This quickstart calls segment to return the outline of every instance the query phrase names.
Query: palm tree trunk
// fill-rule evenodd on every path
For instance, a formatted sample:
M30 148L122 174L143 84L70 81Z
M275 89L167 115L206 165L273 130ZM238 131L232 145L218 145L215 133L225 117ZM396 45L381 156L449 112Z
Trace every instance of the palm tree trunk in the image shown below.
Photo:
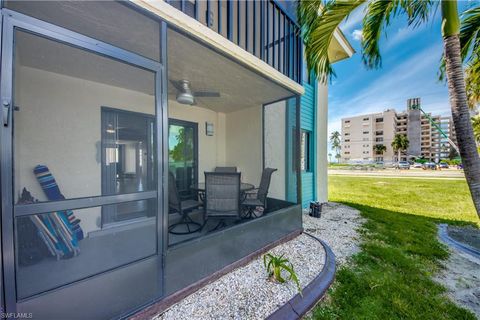
M464 168L464 172L478 216L480 217L480 159L477 150L470 118L467 102L464 75L460 53L460 42L458 34L454 35L444 36L444 47L446 74L448 81L448 88L453 120L460 154Z

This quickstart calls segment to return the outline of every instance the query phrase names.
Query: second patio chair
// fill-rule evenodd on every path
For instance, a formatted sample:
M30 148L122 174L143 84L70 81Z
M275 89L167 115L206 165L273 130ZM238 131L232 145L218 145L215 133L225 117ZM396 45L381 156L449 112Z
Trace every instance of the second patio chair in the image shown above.
M233 173L237 172L237 167L215 167L215 172L228 173Z
M218 219L219 221L216 227L209 231L217 230L222 227L226 226L225 220L229 219L238 220L240 219L240 173L212 172L205 172L205 226L209 219Z
M264 211L267 207L267 197L271 180L272 173L278 170L277 169L271 168L265 168L262 173L261 180L259 188L250 191L245 194L245 198L242 203L242 208L244 211L243 218L252 218L257 217L256 211L261 208Z
M169 172L169 190L168 195L169 211L182 215L180 221L169 226L169 232L173 234L188 234L196 232L201 230L202 226L201 224L194 221L192 219L189 215L190 212L195 209L202 205L200 202L193 200L187 200L181 201L180 195L177 188L176 183L175 177L172 172ZM181 230L182 226L184 230Z

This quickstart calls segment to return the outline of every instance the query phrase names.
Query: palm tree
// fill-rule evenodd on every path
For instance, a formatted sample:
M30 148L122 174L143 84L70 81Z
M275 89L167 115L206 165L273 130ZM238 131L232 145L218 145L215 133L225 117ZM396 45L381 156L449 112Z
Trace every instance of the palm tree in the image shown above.
M333 162L332 161L331 159L332 155L331 153L328 153L329 163Z
M339 132L337 131L333 131L330 137L330 142L332 143L332 147L335 151L336 153L335 157L337 160L338 163L340 159L340 154L341 142L340 138L341 136Z
M406 150L407 149L409 145L409 141L405 134L396 134L391 144L392 148L393 148L394 152L397 152L397 161L400 161L401 152Z
M428 21L428 19L436 16L430 14L440 2L442 20L441 29L444 45L444 62L453 120L461 157L464 165L464 172L477 212L480 218L480 158L477 151L467 103L466 89L462 63L460 35L460 22L456 0L443 0L439 2L432 0L392 0L388 1L378 0L369 1L365 0L329 0L322 4L322 0L298 0L297 13L303 34L307 64L308 69L313 71L319 79L325 82L335 75L327 52L334 33L341 22L347 18L353 11L366 4L363 22L362 56L364 64L369 68L377 68L381 66L381 57L379 44L382 32L395 16L405 15L409 26L417 26ZM474 29L469 38L464 25L462 29L462 43L468 48L473 47L475 52L480 52L480 41L465 41L476 37L478 29Z
M337 163L341 162L340 161L341 156L340 153L337 153L335 156L336 160L337 158Z
M381 144L377 144L374 146L374 150L376 154L383 155L383 154L386 150L387 149L385 145Z

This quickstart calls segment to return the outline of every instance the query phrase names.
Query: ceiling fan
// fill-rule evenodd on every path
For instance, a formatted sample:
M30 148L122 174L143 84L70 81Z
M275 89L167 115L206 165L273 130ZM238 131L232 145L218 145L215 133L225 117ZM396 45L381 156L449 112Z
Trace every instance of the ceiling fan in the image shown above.
M191 89L190 82L191 81L183 79L178 81L170 80L170 81L177 91L176 100L181 104L196 105L195 97L217 98L220 97L220 93L215 91L197 91L193 92Z

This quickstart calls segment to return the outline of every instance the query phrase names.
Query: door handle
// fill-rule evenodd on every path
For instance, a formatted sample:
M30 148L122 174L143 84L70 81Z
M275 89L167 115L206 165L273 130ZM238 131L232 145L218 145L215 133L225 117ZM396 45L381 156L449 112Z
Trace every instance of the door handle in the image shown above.
M6 128L9 124L9 119L11 106L11 102L10 99L4 99L2 100L3 112L3 124Z

